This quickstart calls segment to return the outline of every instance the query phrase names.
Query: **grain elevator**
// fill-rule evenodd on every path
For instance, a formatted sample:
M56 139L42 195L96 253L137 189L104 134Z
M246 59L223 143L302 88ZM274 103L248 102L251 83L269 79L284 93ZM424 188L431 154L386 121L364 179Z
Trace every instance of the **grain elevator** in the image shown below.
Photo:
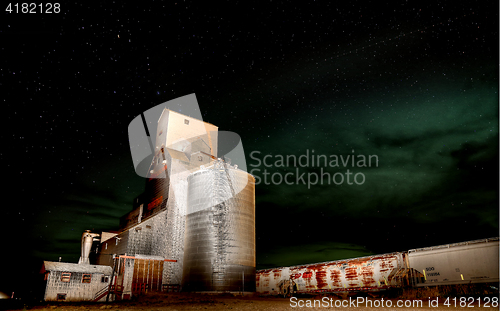
M128 299L139 294L150 291L245 292L255 291L255 178L246 172L243 149L238 135L230 132L219 132L218 127L202 120L195 95L190 94L151 108L134 119L129 126L129 138L133 162L138 175L145 178L145 191L134 199L131 211L121 217L117 230L94 233L87 230L83 233L81 243L81 256L78 264L45 262L42 270L47 281L45 300L91 300L95 301ZM231 166L231 158L239 160L241 170L234 162ZM185 111L189 116L167 108Z
M113 267L114 293L117 299L125 299L144 291L182 290L187 291L255 291L255 178L232 164L230 158L218 158L217 150L219 137L218 128L211 124L165 108L158 119L154 149L145 184L145 191L134 200L132 211L121 217L119 230L112 232L102 232L100 241L94 245L97 264Z

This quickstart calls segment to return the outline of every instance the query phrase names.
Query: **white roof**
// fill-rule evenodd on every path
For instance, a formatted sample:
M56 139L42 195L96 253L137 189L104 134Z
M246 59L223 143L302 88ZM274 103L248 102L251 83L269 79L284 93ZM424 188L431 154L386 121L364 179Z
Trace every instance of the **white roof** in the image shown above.
M112 268L109 266L100 265L78 264L71 263L57 262L44 261L44 269L47 271L57 271L72 272L95 273L100 273L110 275L112 272Z

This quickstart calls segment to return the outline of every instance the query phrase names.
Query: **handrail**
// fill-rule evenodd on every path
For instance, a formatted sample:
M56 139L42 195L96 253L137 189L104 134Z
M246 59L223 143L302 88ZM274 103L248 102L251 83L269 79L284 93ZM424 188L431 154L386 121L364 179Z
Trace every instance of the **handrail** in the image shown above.
M94 296L93 302L94 301L98 301L108 293L108 286L105 286L105 287L98 291ZM110 288L110 293L122 293L123 291L123 286L121 285L111 285Z
M107 293L108 289L108 286L105 286L94 295L94 299L92 300L96 301L103 297L97 298L102 295Z

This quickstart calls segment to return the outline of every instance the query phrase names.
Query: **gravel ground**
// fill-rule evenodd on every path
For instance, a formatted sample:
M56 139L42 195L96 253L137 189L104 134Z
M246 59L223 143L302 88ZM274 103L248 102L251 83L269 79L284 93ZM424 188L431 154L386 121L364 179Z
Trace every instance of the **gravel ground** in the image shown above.
M350 310L464 310L477 309L498 310L498 304L494 305L490 304L488 308L484 306L484 297L479 307L477 299L474 304L469 304L465 307L460 307L458 299L456 307L451 300L451 306L443 305L444 299L440 298L441 303L437 306L430 307L428 299L421 300L422 307L413 306L400 308L396 307L398 299L391 299L373 298L363 298L372 300L372 307L366 306L366 302L352 298L343 300L331 297L298 298L298 299L267 297L220 295L210 295L175 293L166 294L151 294L142 296L135 300L107 303L47 303L37 306L29 306L25 309L32 310L114 310L118 311L135 310L218 310L274 310L278 311L285 310L323 310L327 309ZM414 300L404 299L401 303L414 304ZM323 302L323 307L318 305ZM313 306L316 300L316 307ZM392 307L387 306L392 303ZM357 300L360 304L356 305Z

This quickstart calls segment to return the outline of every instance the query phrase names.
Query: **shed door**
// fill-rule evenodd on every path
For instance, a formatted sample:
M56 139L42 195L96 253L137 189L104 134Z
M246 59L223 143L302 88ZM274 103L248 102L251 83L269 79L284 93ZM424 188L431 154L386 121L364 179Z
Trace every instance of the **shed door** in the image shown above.
M134 259L134 270L132 284L132 293L135 294L143 292L152 291L161 291L162 282L163 266L163 261L156 260L140 259Z

